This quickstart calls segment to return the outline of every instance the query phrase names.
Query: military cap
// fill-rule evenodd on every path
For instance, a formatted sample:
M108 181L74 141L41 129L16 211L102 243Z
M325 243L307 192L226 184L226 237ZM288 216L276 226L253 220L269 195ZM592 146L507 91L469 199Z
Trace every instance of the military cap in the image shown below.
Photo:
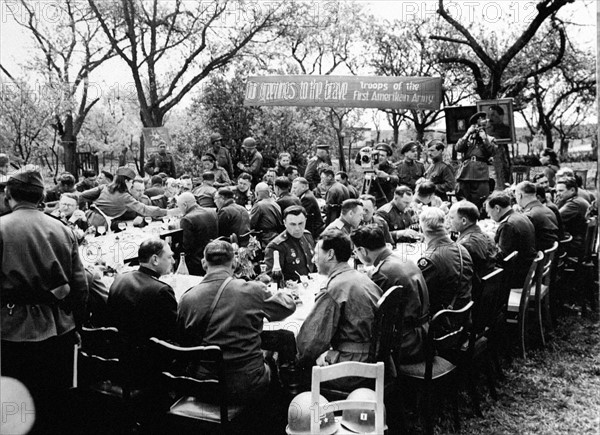
M218 141L222 141L222 136L218 133L212 133L210 136L210 140L211 144Z
M117 168L116 175L124 176L131 179L136 179L136 174L131 168L124 166Z
M44 188L44 184L42 176L40 172L36 166L32 165L26 165L20 169L15 171L11 173L8 180L8 184L20 184L29 185L35 187Z
M206 247L204 251L204 256L207 257L213 255L225 255L233 260L234 254L233 246L229 242L222 240L216 240L209 243Z
M318 144L314 147L317 149L320 149L329 151L329 145L323 144Z
M385 151L390 157L393 153L393 151L391 146L385 143L380 143L376 145L376 150L381 150Z
M478 112L476 113L470 117L469 121L469 125L473 125L477 123L480 118L486 118L487 116L486 112Z
M256 142L254 138L250 137L249 137L243 140L242 147L247 149L251 149L256 147Z
M215 162L216 160L216 158L214 154L210 152L207 152L203 154L202 159L203 161L206 157L207 158L211 159L212 162Z
M411 141L404 145L401 150L401 153L404 154L410 151L414 148L419 146L419 143L415 141Z
M226 199L231 199L234 197L234 193L233 192L230 188L226 187L222 187L218 189L217 194L217 195L222 197Z

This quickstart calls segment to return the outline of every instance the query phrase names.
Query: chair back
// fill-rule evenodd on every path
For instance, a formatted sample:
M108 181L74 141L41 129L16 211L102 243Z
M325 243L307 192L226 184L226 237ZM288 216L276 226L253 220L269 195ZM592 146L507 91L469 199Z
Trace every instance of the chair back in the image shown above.
M264 330L260 333L261 341L261 349L267 351L278 352L278 359L280 363L287 363L295 361L296 353L297 353L294 333L291 331L282 329L268 331Z
M127 381L120 359L123 348L123 344L118 329L113 327L91 328L83 327L80 332L81 338L81 346L78 353L77 364L78 385L88 387L99 382L108 382L112 385L121 385L125 397L128 391L126 387Z
M384 380L385 366L383 362L370 363L352 362L344 362L322 367L314 366L312 370L311 397L311 402L313 406L320 403L320 383L350 376L375 379L375 387L376 401L361 401L341 400L318 406L318 415L312 415L316 410L311 409L311 433L316 434L320 433L319 421L321 416L332 411L354 410L358 409L363 410L373 410L375 413L375 429L374 434L383 434L385 430L384 411Z
M551 277L552 269L555 265L556 254L559 246L559 242L555 241L552 247L544 251L544 257L542 263L541 278L542 284L547 286L550 285L550 281Z
M499 316L503 315L506 305L510 288L507 282L504 269L497 268L482 278L481 292L477 299L473 299L472 319L473 321L472 331L476 336L484 332L485 330L494 326Z
M526 166L513 166L511 170L514 185L515 184L517 184L521 182L529 179L530 169L530 167Z
M399 347L402 339L402 334L405 308L407 303L407 296L403 295L402 286L398 285L388 289L378 301L372 333L371 345L369 355L369 361L373 362L380 361L386 362L392 351Z
M221 423L228 423L228 410L226 392L224 383L223 362L223 355L219 346L180 347L166 342L153 336L150 340L154 355L161 361L164 368L161 379L166 389L179 395L192 397L219 403L220 409ZM187 372L199 366L210 367L216 375L216 379L195 379Z
M597 217L593 217L587 220L587 226L585 238L584 251L583 261L585 262L590 261L593 255L597 254L598 248L598 226Z
M518 316L520 321L523 319L527 311L527 308L531 292L533 286L541 285L541 267L543 263L544 255L545 254L539 250L531 265L526 276L521 293L519 305L519 312Z

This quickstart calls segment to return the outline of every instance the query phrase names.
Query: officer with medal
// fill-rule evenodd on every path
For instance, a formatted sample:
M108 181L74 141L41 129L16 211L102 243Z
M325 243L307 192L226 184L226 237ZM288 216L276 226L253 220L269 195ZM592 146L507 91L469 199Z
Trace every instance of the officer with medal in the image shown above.
M312 260L315 244L312 236L310 232L305 230L307 216L304 208L300 206L289 206L284 213L284 223L286 230L280 234L267 245L265 252L266 273L271 273L273 266L274 251L279 251L280 264L285 281L289 280L298 281L300 275L305 276L310 273L314 272L315 268Z
M175 163L172 154L166 151L166 144L163 140L158 146L158 153L153 154L145 165L144 168L145 172L151 176L162 172L173 178L177 178Z

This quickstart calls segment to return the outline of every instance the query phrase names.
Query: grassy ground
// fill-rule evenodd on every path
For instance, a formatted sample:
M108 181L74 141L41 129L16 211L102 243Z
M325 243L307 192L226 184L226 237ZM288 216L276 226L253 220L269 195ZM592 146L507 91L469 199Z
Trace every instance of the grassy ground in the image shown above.
M559 320L545 348L529 351L527 361L516 357L509 368L505 369L506 380L498 386L499 399L496 403L487 395L482 403L484 418L465 416L469 409L463 409L462 428L460 434L600 434L600 332L598 323L583 317L572 315ZM446 429L438 428L438 433L446 433Z

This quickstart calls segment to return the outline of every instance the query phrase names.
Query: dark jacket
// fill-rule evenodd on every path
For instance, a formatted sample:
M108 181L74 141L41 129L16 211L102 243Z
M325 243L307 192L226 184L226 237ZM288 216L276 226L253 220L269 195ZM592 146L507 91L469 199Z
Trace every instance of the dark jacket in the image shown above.
M564 226L564 231L572 235L573 239L569 247L569 255L580 255L584 247L583 246L587 229L586 217L586 213L589 207L589 203L585 200L577 196L573 196L565 201L559 210Z
M316 188L320 181L320 175L319 171L322 167L329 166L330 162L322 160L316 156L309 159L305 172L304 177L309 183L309 189L312 190Z
M205 247L210 241L219 237L218 217L216 210L212 209L201 208L197 205L193 205L181 219L180 224L183 234L183 250L186 255L186 261L190 274L195 275L203 275L204 271L201 261L203 257Z
M313 193L309 189L300 196L301 204L305 209L307 213L306 229L311 232L311 233L315 239L319 236L322 231L324 227L323 217L322 217L320 208L316 199Z
M432 316L439 311L452 305L453 309L459 309L465 306L471 299L473 268L473 262L465 247L452 241L445 233L429 241L423 257L418 261L418 265L422 272L429 292L430 310Z
M447 192L454 191L456 182L455 176L452 167L443 161L439 161L432 164L427 170L424 177L435 184L435 194L440 197L443 201L447 201Z
M302 204L300 199L296 196L288 192L283 193L276 201L279 206L281 211L281 215L283 216L285 211L288 207L296 205L301 206Z
M415 160L411 161L407 161L406 159L398 164L397 169L398 174L399 182L398 184L407 186L414 190L416 185L416 181L421 178L425 176L425 169L424 164L420 162Z
M384 293L393 286L400 285L403 293L406 297L406 306L403 314L404 318L399 357L396 361L402 364L416 363L424 360L424 344L428 328L429 306L429 297L426 283L423 275L418 267L410 261L405 261L394 255L391 250L385 249L375 261L371 279L381 288Z
M530 219L535 229L535 247L537 251L544 251L551 248L558 239L558 224L554 213L537 199L527 204L523 211L526 216Z
M457 142L456 151L463 153L463 161L455 178L460 181L489 181L489 176L488 159L494 155L494 146L489 139L483 139L477 132L471 134L466 138L460 138Z
M258 201L254 204L250 212L250 225L251 229L261 232L257 236L261 242L262 248L265 248L271 240L275 238L283 228L283 224L281 210L278 204L272 198L266 198Z
M177 178L175 164L173 156L169 153L162 155L159 153L155 153L150 157L148 161L144 166L144 171L151 176L162 172L173 178Z
M413 224L412 215L410 211L406 209L401 212L393 201L384 205L376 211L376 215L382 218L387 223L389 230L394 238L397 242L409 242L413 240L402 238L396 238L394 235L394 231L408 229Z
M377 208L393 199L395 189L398 184L399 180L398 174L396 168L388 162L377 165L377 169L389 174L385 177L377 176L376 180L372 180L369 192L368 193L375 196Z
M326 219L325 223L328 225L340 216L341 212L341 206L344 200L349 199L349 193L347 187L342 184L338 182L334 182L327 191L325 196L326 206Z
M240 235L248 233L250 230L250 220L248 212L245 208L233 202L233 198L224 202L222 207L218 211L218 220L219 236L229 237L232 234ZM248 240L240 239L240 245L245 246Z
M497 252L497 248L493 240L487 234L483 233L479 225L475 224L465 229L458 237L457 242L466 248L471 257L473 264L473 286L478 292L481 288L481 278L492 272L495 267L495 259Z
M126 341L134 345L139 344L144 345L149 338L156 337L165 340L174 340L176 329L177 305L173 289L167 284L159 280L159 274L141 265L139 270L117 275L110 289L107 304L113 320L112 322L124 337Z

